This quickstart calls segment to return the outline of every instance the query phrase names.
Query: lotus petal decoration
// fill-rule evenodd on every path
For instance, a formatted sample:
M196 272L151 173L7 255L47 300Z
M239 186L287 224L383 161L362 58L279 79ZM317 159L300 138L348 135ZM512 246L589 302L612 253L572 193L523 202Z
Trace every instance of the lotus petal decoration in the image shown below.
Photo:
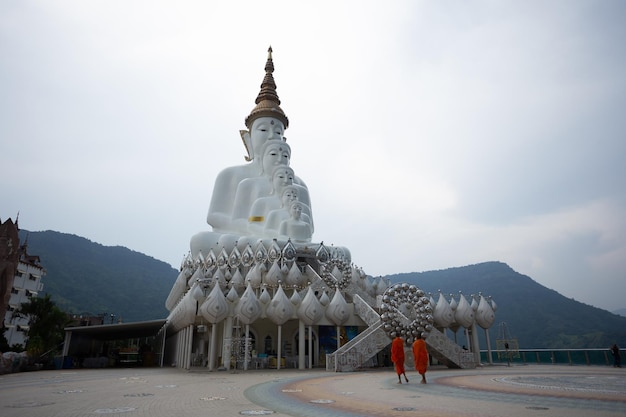
M286 295L281 285L279 285L278 289L268 306L266 310L266 316L273 322L278 325L281 325L291 319L294 313L294 306Z
M261 315L262 311L260 302L258 300L250 283L249 283L244 293L237 304L235 309L235 313L242 323L246 324L250 324L257 320Z
M495 314L491 306L485 297L481 295L478 305L475 318L478 325L484 329L490 328L493 324L495 320Z
M237 301L239 298L239 296L237 290L233 287L231 287L226 297L227 300L233 303Z
M274 261L271 267L264 277L263 282L265 284L272 288L277 288L279 281L281 281L283 276L282 271L277 261Z
M433 312L434 322L437 326L447 328L451 326L454 321L454 312L445 297L440 292L439 299L436 304Z
M286 277L286 286L294 288L300 286L303 276L299 267L295 261L291 267Z
M228 258L228 264L231 268L235 268L239 266L241 264L242 258L241 260L241 255L237 247L235 246L231 252L231 253Z
M213 277L214 282L218 284L221 289L225 289L227 286L227 282L226 277L222 269L218 268L214 274Z
M328 250L324 245L322 241L317 251L316 252L316 257L319 262L323 264L329 261L330 259L330 254Z
M302 300L297 290L294 290L292 295L290 299L291 303L295 306L299 306L301 304Z
M191 276L187 282L187 283L188 288L191 288L194 284L200 280L204 279L204 277L203 272L201 267L197 267L194 271L194 272Z
M258 265L267 261L268 257L267 251L264 245L262 240L260 240L257 244L255 250L255 260Z
M276 262L280 259L281 255L281 249L276 239L273 239L273 240L268 252L267 258L269 262Z
M290 238L287 243L285 245L282 251L282 258L284 261L291 262L295 261L297 252L295 247L291 241Z
M474 322L475 318L475 314L470 304L462 293L460 295L459 303L455 312L455 320L461 327L467 328L471 327Z
M227 266L228 262L228 255L225 249L226 248L222 248L219 255L218 255L216 264L219 268L223 268Z
M243 275L241 273L238 268L236 268L231 280L230 279L229 285L238 289L241 288L241 289L245 288L245 283Z
M337 326L341 325L347 321L350 315L349 308L348 304L340 291L336 290L334 295L332 299L328 305L325 312L327 318Z
M250 244L247 244L241 256L241 261L243 266L248 267L249 267L254 263L255 257L254 252L251 247Z
M319 299L320 304L324 307L328 306L329 302L330 304L330 299L325 289Z
M204 291L203 290L200 284L196 283L192 288L190 291L191 293L193 298L197 301L204 301L205 297Z
M219 286L214 286L212 290L209 294L206 299L201 305L199 311L203 318L207 320L210 323L214 324L222 321L228 316L229 310L228 302Z
M260 300L261 304L266 305L271 301L271 297L268 291L267 292L267 288L263 288L259 297L259 302Z
M323 308L319 301L315 295L313 290L309 287L306 294L304 298L298 307L297 314L300 319L307 325L313 325L322 318L323 314Z
M169 312L177 305L176 304L187 289L187 280L186 271L184 268L179 274L166 300L165 305Z
M211 267L217 266L217 259L213 249L210 249L209 253L205 258L205 265L209 268L213 268Z
M253 288L258 288L261 286L262 282L262 275L260 269L259 270L261 264L257 264L251 268L248 272L246 276L246 281L250 284L251 284Z

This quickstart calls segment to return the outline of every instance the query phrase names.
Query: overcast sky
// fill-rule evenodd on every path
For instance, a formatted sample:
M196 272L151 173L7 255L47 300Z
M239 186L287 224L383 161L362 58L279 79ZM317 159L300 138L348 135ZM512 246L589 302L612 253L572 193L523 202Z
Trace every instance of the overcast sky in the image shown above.
M269 44L273 47L277 91L291 124L285 134L292 149L291 167L308 184L315 221L314 241L349 247L354 263L373 276L440 269L497 260L568 297L610 310L626 307L626 1L319 1L173 2L143 1L0 1L0 220L19 215L20 228L34 231L51 230L75 234L105 245L121 245L180 267L194 233L207 229L206 216L216 175L224 168L244 163L244 148L238 134L258 95Z

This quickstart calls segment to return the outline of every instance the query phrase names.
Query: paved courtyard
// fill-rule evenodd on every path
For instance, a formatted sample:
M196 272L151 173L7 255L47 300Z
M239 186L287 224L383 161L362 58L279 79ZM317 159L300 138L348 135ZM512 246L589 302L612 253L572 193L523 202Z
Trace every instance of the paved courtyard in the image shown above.
M225 416L248 415L299 416L478 416L555 417L626 416L626 370L621 368L577 366L537 365L507 367L496 365L467 370L430 369L427 375L429 384L419 384L419 374L408 371L409 383L397 384L397 378L391 368L347 373L333 373L322 370L300 371L291 369L211 372L201 369L186 371L173 368L77 369L32 372L0 375L0 416L58 417L70 417L103 415L124 417L145 416Z

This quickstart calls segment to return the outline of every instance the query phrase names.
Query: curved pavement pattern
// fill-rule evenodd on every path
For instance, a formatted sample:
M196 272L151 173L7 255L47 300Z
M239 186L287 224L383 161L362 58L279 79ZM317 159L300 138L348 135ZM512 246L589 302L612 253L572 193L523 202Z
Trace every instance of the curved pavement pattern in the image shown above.
M195 370L185 371L174 368L140 368L43 371L0 375L0 415L7 417L97 416L102 415L125 417L142 416L225 416L248 415L299 416L456 416L576 417L601 416L626 416L626 370L619 368L578 366L531 365L527 366L487 366L473 370L430 369L427 375L429 384L420 384L417 372L408 372L410 383L397 384L396 376L391 368L348 373L333 373L322 370L302 371L289 369L236 372Z

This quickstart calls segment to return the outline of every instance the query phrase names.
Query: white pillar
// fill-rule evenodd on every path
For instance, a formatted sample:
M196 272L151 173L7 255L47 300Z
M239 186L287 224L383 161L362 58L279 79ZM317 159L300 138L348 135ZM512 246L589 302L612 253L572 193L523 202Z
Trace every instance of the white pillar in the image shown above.
M313 339L312 334L313 336L312 330L312 326L309 326L309 340L308 344L309 350L308 348L309 354L309 369L312 369L313 365L313 348L312 341Z
M233 317L229 316L226 320L224 327L223 341L223 345L222 352L223 350L222 361L222 365L226 370L230 370L230 362L232 341L233 321Z
M249 338L249 324L246 324L245 329L245 335L244 344L245 348L244 348L243 369L244 371L248 369L248 361L250 349Z
M306 365L305 360L305 325L303 321L299 319L298 345L299 369L305 369Z
M485 333L486 340L487 346L488 363L490 364L494 364L493 363L491 348L489 334L488 329L484 329Z
M475 362L480 365L480 350L478 337L477 332L476 323L473 323L471 328L472 330L471 335L472 333L472 345L473 349L472 349Z
M280 369L282 353L282 326L278 324L277 329L277 368L275 369L279 370Z
M186 369L190 369L192 360L191 361L192 357L193 337L194 325L192 324L188 326L188 333L187 352Z
M181 330L176 333L176 348L175 359L176 367L181 367L181 359L180 355L181 349L182 339L182 335L183 331Z
M209 347L208 360L207 367L212 371L215 367L216 352L217 342L217 326L214 322L211 327L211 331Z

